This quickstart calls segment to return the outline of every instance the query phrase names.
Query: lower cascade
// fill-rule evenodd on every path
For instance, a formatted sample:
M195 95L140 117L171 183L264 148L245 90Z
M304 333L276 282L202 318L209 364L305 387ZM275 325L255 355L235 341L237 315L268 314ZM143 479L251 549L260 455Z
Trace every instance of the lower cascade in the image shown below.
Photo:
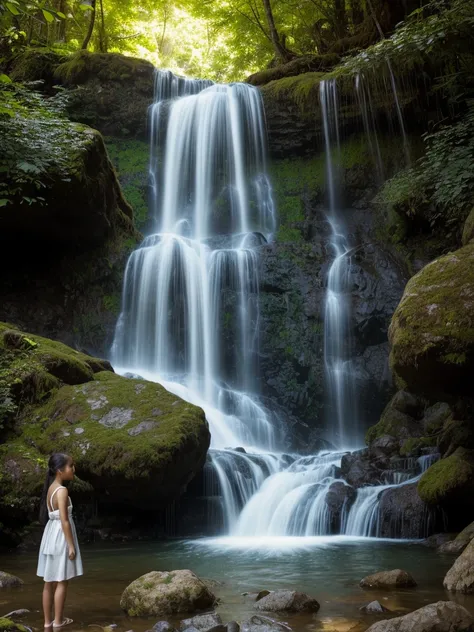
M334 451L310 455L286 454L282 451L284 432L275 413L268 411L259 396L259 247L272 240L277 225L271 186L266 170L266 128L259 90L247 84L216 85L205 81L182 80L166 72L156 72L155 102L150 109L150 153L151 211L155 229L130 256L125 273L122 307L112 349L112 361L119 374L140 376L160 383L171 392L205 410L212 436L206 471L212 471L213 482L209 494L220 497L222 529L216 531L235 537L343 535L370 537L398 537L397 524L382 527L381 499L389 490L414 483L436 456L431 454L393 468L388 478L377 485L354 488L345 481L340 471L348 450L361 445L348 338L349 305L346 299L351 250L338 213L332 153L338 149L337 95L335 82L320 85L326 148L329 209L327 214L334 257L328 276L325 315L325 361Z

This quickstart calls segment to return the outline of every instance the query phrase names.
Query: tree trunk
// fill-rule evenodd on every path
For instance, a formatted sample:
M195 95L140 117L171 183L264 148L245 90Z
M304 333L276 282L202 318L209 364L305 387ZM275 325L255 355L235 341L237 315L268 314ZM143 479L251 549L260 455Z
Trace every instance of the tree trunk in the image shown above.
M91 0L91 10L92 8L90 20L87 33L81 47L82 50L87 50L93 31L95 22L96 14L96 0Z
M271 40L275 51L276 57L280 59L285 62L293 58L293 54L285 47L281 40L276 27L271 6L270 0L262 0L263 2L266 17L270 35Z
M335 34L338 39L341 39L346 36L347 32L347 27L346 18L347 20L345 5L345 0L334 0L334 20L333 29Z
M99 48L101 53L107 53L108 48L107 35L106 36L105 22L103 0L99 0L100 4L101 24L99 34Z
M66 19L60 19L58 23L57 37L57 41L66 42ZM66 0L59 0L58 7L58 11L66 15L68 11L67 2Z
M355 27L362 23L364 19L364 12L362 8L361 0L351 0L350 7L351 5L351 19L353 27Z

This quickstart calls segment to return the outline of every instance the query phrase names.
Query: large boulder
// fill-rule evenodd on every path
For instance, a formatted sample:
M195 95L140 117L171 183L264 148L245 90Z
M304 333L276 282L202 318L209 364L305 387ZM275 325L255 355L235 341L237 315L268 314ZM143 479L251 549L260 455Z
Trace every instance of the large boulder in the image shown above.
M178 570L170 572L166 571L162 572L153 571L142 576L130 584L123 592L120 603L121 608L130 616L147 616L183 613L192 613L212 607L216 601L216 598L202 581L191 570Z
M473 632L474 628L474 618L463 606L449 601L439 601L439 602L428 605L406 615L383 621L378 622L369 627L367 632Z
M116 375L108 362L78 352L61 343L20 331L6 324L0 324L0 359L2 370L0 381L0 430L3 442L0 446L0 509L4 525L19 528L33 519L37 508L48 457L53 451L63 451L74 456L82 483L79 490L89 494L94 489L97 500L103 499L131 507L153 510L178 497L194 475L203 465L210 440L208 426L202 410L169 393L160 385L139 379L129 379Z
M47 454L54 450L66 452L74 456L80 476L90 482L97 492L107 494L110 499L145 509L169 502L180 495L194 475L203 466L210 439L208 427L203 410L187 403L168 392L160 385L142 380L127 379L108 372L99 372L93 379L81 385L61 387L44 406L33 411L33 423L30 417L17 427L27 444L34 443L41 453ZM41 434L37 435L39 419L41 424Z
M69 88L77 88L67 110L72 119L90 125L106 135L146 139L147 135L147 111L153 100L155 71L153 64L147 61L115 53L92 53L85 51L78 51L56 68L55 73L56 79Z
M460 447L472 450L474 449L474 425L470 419L456 419L448 418L443 425L439 433L438 442L439 453L445 458L451 456Z
M341 521L343 516L343 512L348 512L354 502L357 495L356 489L342 481L336 481L331 484L325 497L325 502L330 513L331 527L332 531L336 533L340 533L341 527Z
M414 437L421 437L423 434L423 427L418 419L422 409L422 404L420 405L419 400L409 393L400 390L392 399L388 404L383 412L379 422L368 430L366 436L366 440L370 447L379 439L383 437L390 437L398 442L399 447L407 440Z
M95 130L70 121L61 112L61 97L44 99L39 94L11 89L11 96L19 105L14 117L0 120L0 166L5 186L0 214L0 263L2 270L0 277L0 319L14 322L23 329L61 340L73 346L100 354L110 347L113 332L119 311L124 268L129 253L140 237L133 225L132 209L124 198L100 134Z
M471 541L460 556L456 560L454 564L446 575L443 584L448 591L454 591L464 593L474 593L474 540Z
M389 332L389 337L392 345L391 358L392 367L398 378L418 393L434 396L438 399L441 393L464 395L472 395L472 378L474 363L474 243L470 243L463 248L431 262L408 282L404 295L393 317Z
M406 571L399 569L395 569L390 571L383 571L367 576L360 581L360 585L362 588L383 589L389 589L408 588L415 587L417 584L411 575Z
M321 606L316 599L310 597L304 593L288 590L277 590L257 601L254 608L258 610L273 612L317 612Z
M34 247L41 241L44 251L46 246L53 247L60 252L66 252L71 247L78 251L100 245L120 229L129 229L132 236L132 209L124 199L107 154L101 134L96 130L70 121L59 116L51 120L39 118L37 128L32 126L27 116L15 120L16 132L23 134L20 139L16 138L14 132L5 130L7 137L3 141L8 149L10 143L20 144L16 149L31 168L35 168L34 160L40 161L44 172L41 176L45 181L39 198L35 190L36 182L26 176L22 188L18 192L18 182L21 175L11 168L7 173L7 182L10 191L16 186L16 192L10 195L6 204L0 208L0 219L1 223L0 242L3 249L18 238Z
M437 512L426 505L420 497L417 490L417 482L406 485L390 488L381 493L379 507L379 537L411 539L420 539L429 535L429 531L436 531L437 521Z
M375 460L371 458L370 452L366 449L343 455L341 462L341 469L342 477L346 480L348 484L355 488L364 487L362 486L380 484L383 473Z
M464 524L474 512L474 451L459 447L452 455L435 463L423 474L418 484L418 492L422 500L431 506L441 505L448 509L454 510L459 509L459 514L464 514Z

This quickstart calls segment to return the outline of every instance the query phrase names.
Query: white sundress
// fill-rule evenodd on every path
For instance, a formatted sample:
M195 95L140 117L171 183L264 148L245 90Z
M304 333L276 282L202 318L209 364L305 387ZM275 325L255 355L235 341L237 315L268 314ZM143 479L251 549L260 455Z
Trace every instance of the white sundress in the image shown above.
M54 495L59 490L65 486L58 486L51 495L50 502L51 507L47 505L49 516L49 520L45 527L40 547L37 571L37 575L44 578L44 582L55 582L68 580L83 574L83 569L81 556L79 548L75 526L72 516L72 502L70 498L68 508L69 520L71 527L76 555L75 559L71 561L69 558L69 552L67 542L62 527L60 518L59 509L54 510L52 503Z

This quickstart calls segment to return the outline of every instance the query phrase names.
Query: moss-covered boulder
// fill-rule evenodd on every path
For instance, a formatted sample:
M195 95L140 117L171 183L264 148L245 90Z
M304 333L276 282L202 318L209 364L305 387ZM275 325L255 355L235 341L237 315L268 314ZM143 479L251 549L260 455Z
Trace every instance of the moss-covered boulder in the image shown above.
M0 632L30 632L30 629L5 617L0 617Z
M7 172L6 180L7 194L6 204L0 207L0 242L2 246L21 239L24 243L41 241L44 247L54 247L61 253L72 246L76 251L101 244L115 233L123 230L133 235L132 219L133 211L125 200L106 152L102 136L95 130L59 117L50 117L38 107L36 113L40 118L34 119L27 113L19 117L4 130L8 136L4 141L8 152L20 154L24 164L13 165L14 156L5 155L2 161Z
M55 80L54 74L57 67L67 59L65 55L46 48L32 48L23 48L13 55L8 62L8 70L10 78L14 81L22 82L43 81L46 87L49 87L58 81Z
M55 74L58 81L69 88L77 88L68 108L71 119L90 125L105 134L125 138L138 138L145 139L147 135L147 110L153 100L155 68L150 62L116 53L91 53L80 50L56 68Z
M191 570L177 570L170 572L151 572L142 576L130 584L125 590L122 595L120 604L122 609L130 616L146 616L182 613L192 613L212 607L216 601L215 597L204 583Z
M263 85L269 82L287 77L291 77L310 72L318 72L331 69L340 62L340 56L336 54L330 53L321 55L310 55L298 57L286 63L257 72L249 76L246 81L251 84L257 86Z
M0 324L0 519L3 524L2 538L35 518L48 458L52 452L61 451L72 454L77 462L79 479L73 492L94 494L99 503L102 499L125 506L155 511L179 496L193 476L203 466L210 440L209 430L203 411L171 394L158 384L140 380L132 380L116 375L108 362L78 352L61 343L23 332L7 324Z
M474 243L438 259L425 267L409 281L402 299L393 317L389 332L392 347L391 364L398 380L415 392L433 396L438 399L441 394L472 394L472 377L474 369Z
M29 445L34 444L43 455L55 450L72 454L77 462L78 475L91 483L97 492L107 494L109 499L145 509L164 504L179 496L199 468L203 466L210 438L203 410L181 400L167 391L161 385L141 380L130 380L108 372L96 373L93 380L77 386L62 386L44 406L34 409L28 419L20 428L23 440Z
M366 435L366 441L369 446L378 439L384 436L394 437L398 442L400 446L407 440L414 438L420 438L423 434L423 428L420 422L408 413L403 411L408 411L413 414L416 414L416 405L417 399L407 393L402 393L403 397L398 392L388 404L382 414L380 421L369 429ZM415 402L411 407L405 402Z
M64 96L45 98L40 94L9 83L4 89L5 102L15 110L15 117L0 120L0 168L2 172L0 219L0 320L12 321L24 329L59 339L100 355L110 346L112 334L119 311L122 282L127 256L140 237L133 225L132 210L124 198L101 137L97 131L69 121L64 115Z
M7 429L24 409L28 405L39 405L63 384L81 384L93 379L94 373L113 370L107 360L100 360L74 350L64 344L32 334L22 332L14 326L6 323L0 323L0 437L2 428Z
M440 505L464 515L464 522L468 521L474 510L474 451L459 447L452 455L435 463L423 475L418 484L418 492L423 501L430 505Z

